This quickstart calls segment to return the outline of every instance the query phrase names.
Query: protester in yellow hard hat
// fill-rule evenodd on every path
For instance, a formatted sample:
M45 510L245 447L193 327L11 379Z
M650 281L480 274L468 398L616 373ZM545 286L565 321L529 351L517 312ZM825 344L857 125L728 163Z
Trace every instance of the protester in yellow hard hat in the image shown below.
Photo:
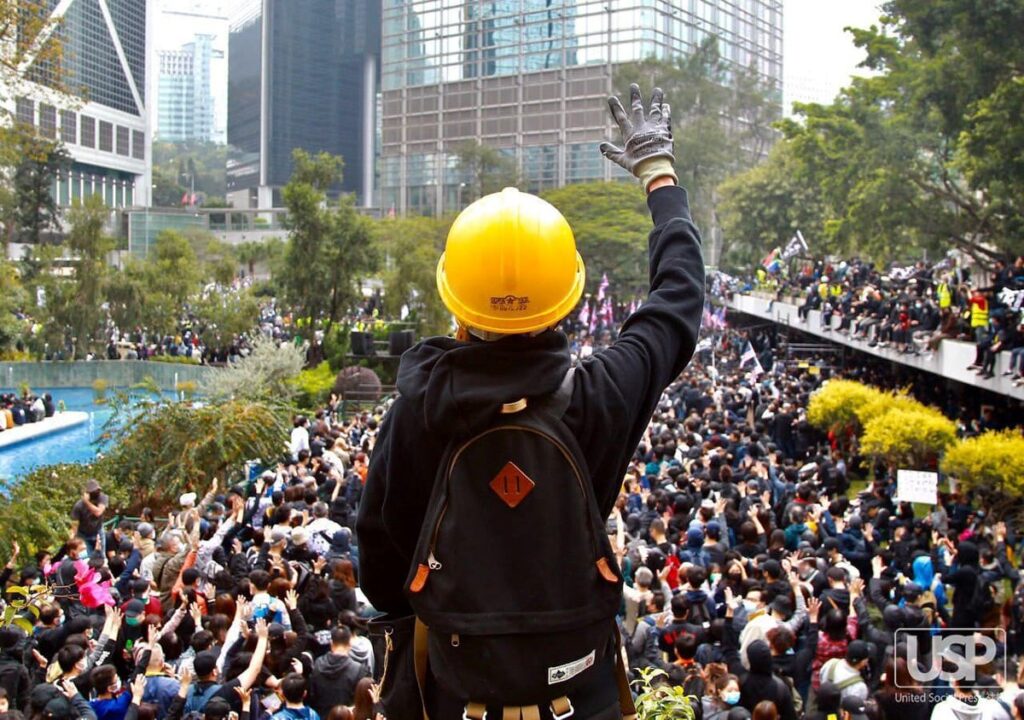
M703 305L704 273L699 234L690 217L686 192L676 184L669 106L657 88L645 110L638 86L632 85L628 112L615 97L608 104L622 137L622 147L602 143L600 152L639 179L654 221L649 240L650 286L648 298L624 323L616 343L573 366L566 337L557 327L580 300L588 277L569 225L555 206L511 188L475 201L454 221L437 268L438 292L457 322L457 336L427 338L402 356L397 379L399 394L380 429L360 505L357 526L362 587L375 608L386 614L371 625L383 648L390 648L381 694L388 718L479 719L485 717L593 720L635 717L621 659L615 617L622 599L622 572L603 525L620 491L626 466L666 386L682 372L695 348Z

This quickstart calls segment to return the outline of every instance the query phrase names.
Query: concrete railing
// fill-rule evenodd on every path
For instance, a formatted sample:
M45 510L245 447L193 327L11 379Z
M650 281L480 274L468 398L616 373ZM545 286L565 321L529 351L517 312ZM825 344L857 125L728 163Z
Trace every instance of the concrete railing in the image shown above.
M176 382L192 381L199 383L218 370L207 366L149 361L127 360L109 361L39 362L0 362L0 387L15 391L24 383L34 388L92 387L95 380L104 380L110 388L124 388L141 382L147 377L151 377L162 390L174 390Z
M1004 352L997 355L994 378L985 379L966 369L975 359L975 344L959 340L944 339L936 352L928 356L901 354L891 346L885 348L869 346L866 341L852 339L849 335L824 330L821 323L821 311L810 310L807 321L801 321L798 316L798 305L783 301L771 302L772 294L752 295L736 295L724 302L728 308L745 314L799 330L821 338L827 342L842 345L889 361L932 373L962 383L1019 399L1024 401L1024 388L1014 387L1010 378L1000 374L1009 364L1009 352Z

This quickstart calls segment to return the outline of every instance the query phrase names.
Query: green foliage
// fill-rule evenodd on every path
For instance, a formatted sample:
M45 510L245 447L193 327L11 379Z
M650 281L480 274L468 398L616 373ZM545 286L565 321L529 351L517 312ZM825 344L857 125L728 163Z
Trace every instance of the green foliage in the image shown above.
M51 284L46 296L47 321L70 331L74 356L82 357L90 350L89 341L99 335L104 318L101 306L105 298L110 269L106 257L116 244L104 231L109 214L101 196L93 194L81 202L76 200L68 214L70 228L66 240L66 247L77 260L72 281Z
M436 268L452 219L418 216L383 219L377 227L379 243L387 260L383 274L385 312L391 317L399 317L403 304L410 310L409 320L416 323L420 335L433 335L446 334L451 326L450 317L436 290Z
M203 385L203 394L215 400L258 400L269 398L275 401L287 400L293 393L291 380L299 375L305 363L305 352L291 343L277 344L272 340L259 336L253 343L250 354L225 368L210 375Z
M1021 166L1024 149L1018 114L1024 107L1020 70L1024 65L1024 49L1005 29L1024 24L1024 4L1017 2L978 3L971 0L889 0L877 27L850 31L867 56L863 64L876 74L854 80L831 105L797 105L803 123L788 121L781 126L799 165L792 179L808 192L817 192L825 207L823 235L814 250L844 255L853 252L880 260L917 255L921 249L945 250L951 242L976 257L992 257L999 251L1019 251L1024 245L1024 173Z
M52 192L58 174L70 165L71 157L60 143L42 138L30 133L22 133L17 136L20 144L17 153L19 160L13 170L14 218L19 241L29 243L41 243L45 232L61 230L62 226L59 208Z
M506 187L519 187L523 184L516 165L515 159L497 149L483 145L473 140L469 140L458 145L455 150L457 162L456 171L465 184L461 189L461 203L463 207L486 195L497 192Z
M256 401L215 398L200 404L185 402L141 402L133 405L120 399L108 428L113 441L112 448L104 460L116 488L132 488L132 500L127 509L136 509L146 504L158 507L169 504L184 490L204 487L214 478L230 482L232 473L238 473L246 461L258 458L273 460L279 456L290 428L291 407L278 401L264 400Z
M6 554L10 552L12 542L17 541L28 555L40 549L53 549L66 539L70 521L70 511L74 503L80 499L87 480L96 479L110 499L110 508L123 507L129 496L127 489L115 486L111 481L106 460L101 460L91 465L67 464L53 465L40 468L17 480L0 480L0 527L5 529L0 535L0 552Z
M328 399L335 383L335 373L331 368L328 362L322 362L314 368L304 369L295 377L289 381L296 393L295 399L298 406L304 409L313 409L322 405L324 401Z
M342 159L324 152L314 157L299 148L293 151L294 170L292 177L282 192L288 212L287 221L289 229L288 244L284 260L285 271L280 277L284 298L294 309L304 335L309 338L316 329L328 330L360 299L359 282L376 269L379 259L376 244L372 242L373 222L356 211L351 197L343 196L335 206L327 204L327 191L341 180Z
M729 255L722 262L726 265L745 269L757 264L770 248L785 246L798 229L806 237L817 241L824 233L825 207L818 187L806 181L800 174L800 164L794 157L790 141L782 141L774 145L765 162L726 180L717 190L721 198L719 218Z
M588 290L595 291L603 274L607 273L618 289L631 292L646 290L648 283L647 237L650 229L650 215L643 191L635 183L605 182L590 182L570 185L544 192L542 197L556 207L566 218L573 230L579 251L586 264Z
M14 359L8 355L15 353L18 341L25 329L25 323L17 319L15 311L23 307L28 297L21 282L16 266L4 257L0 257L0 286L3 290L0 294L0 357L7 359Z
M44 606L50 603L52 588L45 585L35 585L28 587L15 585L7 587L5 593L8 599L0 619L0 628L16 626L30 636L34 631L35 622Z
M866 454L883 457L891 466L919 469L929 467L956 439L956 428L954 423L936 410L922 406L920 408L896 407L875 416L865 424L861 447Z
M194 365L200 365L201 361L190 356L155 355L151 355L147 360L147 361L164 363L169 364Z
M637 688L638 693L635 702L638 720L693 720L695 716L694 703L699 703L700 699L693 696L687 696L683 687L679 686L672 687L668 682L668 675L664 670L655 668L639 668L640 678L633 683Z
M1021 497L1024 493L1024 438L1016 431L1007 430L1000 432L987 432L973 438L959 440L947 450L941 466L945 472L955 477L964 488L977 494L983 500L983 506L1000 518L1011 511L1021 513Z
M808 421L815 427L841 435L849 431L858 432L862 426L858 410L874 402L883 395L879 390L855 381L833 378L811 396L807 413Z
M227 146L212 143L194 142L180 143L154 142L152 150L153 157L154 194L153 204L157 207L180 207L183 195L194 187L197 194L205 197L204 207L224 207L223 198L226 192Z
M196 381L190 380L185 380L176 382L175 390L186 400L190 400L194 398L198 391L199 385Z
M196 317L196 323L201 340L210 347L222 346L230 343L234 337L246 334L256 327L259 315L259 303L249 289L236 292L223 292L213 291L205 294L191 304L192 310Z

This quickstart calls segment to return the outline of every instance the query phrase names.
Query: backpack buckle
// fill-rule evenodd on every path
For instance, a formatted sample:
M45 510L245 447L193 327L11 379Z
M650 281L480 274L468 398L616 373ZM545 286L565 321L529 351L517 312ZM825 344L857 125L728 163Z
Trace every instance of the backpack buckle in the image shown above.
M486 706L476 703L468 703L465 707L462 716L462 720L486 720L487 718Z
M551 703L550 709L553 719L554 720L566 720L574 715L574 709L571 702L568 697L564 697ZM567 709L564 713L560 714L556 711L556 703L563 699Z

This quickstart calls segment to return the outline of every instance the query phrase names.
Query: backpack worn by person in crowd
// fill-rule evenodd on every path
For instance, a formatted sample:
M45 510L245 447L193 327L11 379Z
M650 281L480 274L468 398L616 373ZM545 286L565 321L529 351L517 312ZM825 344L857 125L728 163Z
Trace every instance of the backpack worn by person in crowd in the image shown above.
M490 425L468 439L456 439L447 449L436 479L406 584L407 596L418 620L415 654L421 693L428 669L445 691L467 702L465 718L480 720L487 706L502 706L506 717L534 717L539 707L548 708L553 718L572 716L571 695L595 680L593 670L615 657L623 716L635 716L619 648L615 619L622 597L622 579L600 515L586 464L575 438L561 419L571 399L573 371L569 371L554 395L504 404Z
M217 683L209 683L206 687L200 690L198 685L194 684L190 686L185 701L182 712L185 718L202 718L206 706L216 693L223 687Z

